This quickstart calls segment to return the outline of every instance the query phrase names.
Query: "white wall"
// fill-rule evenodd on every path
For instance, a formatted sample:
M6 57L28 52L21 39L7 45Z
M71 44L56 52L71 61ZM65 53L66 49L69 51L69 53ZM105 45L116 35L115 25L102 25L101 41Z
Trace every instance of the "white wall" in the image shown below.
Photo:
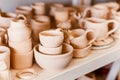
M9 12L7 11L12 12L14 12L16 7L20 5L30 5L31 3L38 2L43 1L41 2L52 3L52 2L65 3L70 4L71 2L71 0L0 0L0 7L2 10L3 11Z

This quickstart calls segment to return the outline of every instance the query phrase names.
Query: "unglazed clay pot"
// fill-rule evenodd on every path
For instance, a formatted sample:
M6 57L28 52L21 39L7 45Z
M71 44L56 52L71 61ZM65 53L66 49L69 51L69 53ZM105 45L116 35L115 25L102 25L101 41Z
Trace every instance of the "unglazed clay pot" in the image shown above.
M107 38L108 36L114 32L116 32L117 28L118 30L118 25L117 21L113 20L108 20L97 18L96 18L90 17L92 18L87 18L80 22L84 22L84 28L89 29L93 29L96 35L96 40L103 40ZM115 25L113 25L111 30L111 26L109 26L109 23L113 23Z
M32 7L28 6L18 6L16 9L16 13L19 14L24 14L22 15L26 16L28 22L29 22L32 16Z
M34 17L31 21L32 35L33 40L37 42L39 42L39 32L50 29L50 18L47 16L34 16Z
M39 33L39 39L41 44L45 47L49 47L53 48L54 46L54 48L59 46L63 43L64 37L63 31L62 33L60 30L61 29L58 29L54 30L49 30L43 31Z
M85 9L82 17L86 17L86 16L89 10L90 13L90 16L93 17L100 18L107 19L108 16L107 15L109 11L107 7L106 6L96 5L97 6L89 7Z
M9 46L11 50L11 52L19 54L28 54L26 53L32 50L32 39L30 37L29 39L18 43L19 42L13 42L9 41L8 44L9 42Z
M35 15L45 15L46 11L45 10L45 3L41 2L37 2L35 3L34 3L30 6L32 7L34 11L33 10L34 14Z
M0 45L7 45L7 37L6 30L4 28L0 28Z
M31 30L26 23L26 18L22 15L18 15L18 20L15 20L11 21L10 27L8 29L8 35L9 41L16 42L21 42L30 38L31 36L32 31ZM21 18L22 18L22 19L21 20ZM19 36L19 37L18 38L18 36Z
M44 54L38 51L38 47L40 46L36 45L34 48L34 52L36 63L41 67L46 70L51 71L60 70L66 68L64 67L68 67L67 66L70 62L72 59L73 53L72 55L73 47L71 45L67 44L63 44L63 49L62 54L56 55L50 55Z
M4 46L0 46L0 67L1 65L0 69L6 70L4 69L10 69L10 49L8 47Z
M86 31L82 29L76 29L72 30L70 34L71 36L70 42L72 46L76 49L81 49L86 47L88 47L86 46L91 44L95 41L96 37L96 34L95 36L94 30L86 30Z
M65 7L63 6L65 5L58 3L54 3L50 5L50 15L53 16L54 16L54 14L57 8Z
M51 48L45 47L40 44L39 45L39 51L44 54L53 54L53 55L57 54L61 54L62 52L62 45L58 46L59 47Z
M58 10L57 8L54 14L55 19L56 23L57 24L61 22L64 22L68 20L69 18L69 13L67 9L65 8L59 8Z
M74 49L73 52L73 57L78 58L83 58L87 56L90 52L92 44L91 46L91 44L86 47L82 49Z
M5 28L5 29L9 28L10 24L10 21L14 19L14 18L9 17L4 15L5 14L0 11L0 27Z
M32 67L33 61L33 50L30 51L25 54L20 54L12 53L11 56L11 67L15 69L23 69Z

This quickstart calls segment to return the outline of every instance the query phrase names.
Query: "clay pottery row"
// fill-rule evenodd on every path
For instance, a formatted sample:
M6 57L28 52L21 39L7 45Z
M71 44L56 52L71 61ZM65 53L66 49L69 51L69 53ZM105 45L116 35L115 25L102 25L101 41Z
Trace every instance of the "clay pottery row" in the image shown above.
M118 30L118 25L117 21L113 20L108 20L97 18L92 17L90 18L86 18L82 20L79 21L83 24L83 28L88 29L93 29L96 35L96 41L104 40L105 39L113 33L116 32L117 28ZM114 24L111 26L109 26L110 23Z
M9 39L8 43L11 50L11 64L12 68L17 69L22 69L31 67L33 62L33 55L32 44L32 40L31 33L32 33L30 28L27 24L26 21L26 17L22 15L19 14L17 17L17 20L15 20L11 21L11 24L8 30L8 39Z
M51 25L50 27L50 18L47 16L34 16L32 20L31 18L31 22L32 34L33 42L37 42L34 44L38 44L39 42L39 32L50 29Z
M70 62L72 59L73 53L72 55L73 47L70 45L65 43L61 46L63 46L62 50L63 49L61 54L57 55L53 54L55 55L51 54L47 55L49 54L45 54L39 51L39 45L36 45L34 48L34 54L36 62L40 67L46 70L50 71L54 71L64 69L66 66L67 68L67 66Z
M35 16L40 15L45 15L46 13L45 7L45 3L41 2L35 2L37 3L33 3L31 6L33 10L33 13Z
M24 15L27 19L28 23L30 23L30 19L32 18L32 7L28 6L18 6L16 9L16 13L19 14L20 14Z

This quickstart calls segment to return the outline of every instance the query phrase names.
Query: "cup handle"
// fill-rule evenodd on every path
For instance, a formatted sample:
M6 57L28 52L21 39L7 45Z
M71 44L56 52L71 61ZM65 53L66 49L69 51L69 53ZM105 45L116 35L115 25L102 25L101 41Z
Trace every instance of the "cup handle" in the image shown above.
M90 29L89 29L87 30L86 30L85 34L88 40L89 40L88 44L89 45L93 43L96 39L95 31ZM90 34L89 37L87 37L88 33L92 33L92 37ZM90 38L91 39L89 39L89 38Z
M107 20L107 24L108 24L112 22L114 23L113 29L109 31L108 30L107 36L108 36L117 30L119 26L117 21L113 20L109 20L108 22ZM108 27L109 27L109 26L108 25Z
M88 8L85 9L83 13L81 13L81 18L85 18L87 14L87 12L91 10L92 9L88 7Z
M27 18L23 15L22 14L18 14L16 18L18 19L16 20L21 20L25 22L27 22Z

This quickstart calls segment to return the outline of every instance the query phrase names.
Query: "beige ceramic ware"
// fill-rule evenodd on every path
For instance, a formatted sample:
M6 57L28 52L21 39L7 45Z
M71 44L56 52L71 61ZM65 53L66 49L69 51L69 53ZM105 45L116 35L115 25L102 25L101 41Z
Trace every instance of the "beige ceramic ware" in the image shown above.
M50 15L53 16L54 16L56 9L59 8L64 7L64 5L59 3L54 3L50 5Z
M73 49L71 45L67 44L63 44L63 49L62 54L56 55L47 55L42 53L38 51L38 47L40 46L36 45L34 48L34 52L36 63L41 67L46 70L51 71L60 70L66 68L64 67L68 67L67 66L70 62L72 59L73 54L72 53Z
M59 46L63 43L64 37L63 31L62 33L60 30L61 29L58 29L54 30L49 30L43 31L39 33L39 38L40 42L44 47L48 47L53 48L54 46L54 48Z
M91 44L95 41L96 37L94 30L86 30L86 31L82 29L75 29L73 30L72 30L70 34L71 36L70 42L72 46L76 49L81 49L86 47L86 46Z
M78 58L83 58L87 56L90 52L92 44L91 46L91 44L86 47L82 49L74 49L73 52L73 57Z
M32 50L32 39L30 38L26 40L18 43L19 42L13 42L9 41L9 46L11 50L12 53L23 54L28 54L26 53Z
M50 29L50 18L47 16L34 16L34 20L33 18L31 21L32 35L32 37L34 41L35 42L39 42L39 32L43 31L44 30Z
M34 15L45 15L46 11L45 10L45 3L41 2L35 2L37 3L33 3L31 6L33 9Z
M0 80L13 80L11 74L10 70L4 70L0 71Z
M4 28L0 28L0 45L7 45L7 37L6 30Z
M9 28L10 25L10 21L14 19L15 18L13 18L3 15L3 14L0 10L0 27L5 28L5 29Z
M57 8L54 14L54 16L56 23L57 24L61 22L64 22L68 20L69 18L69 13L67 9L65 8L59 8L58 10Z
M29 39L31 37L31 33L32 31L31 30L26 23L26 18L22 15L18 15L18 20L15 20L11 21L10 27L8 29L8 33L9 41L15 42L19 42ZM21 18L22 18L22 19L21 20ZM19 37L18 38L18 36L19 36Z
M33 61L33 50L30 51L24 54L20 54L12 53L11 56L11 67L15 69L23 69L32 67Z
M86 17L86 16L89 10L90 13L90 16L93 17L100 18L107 19L107 15L109 11L107 7L105 6L97 5L95 6L86 8L83 15L82 16L82 17Z
M16 9L16 13L19 14L24 14L22 15L26 16L28 22L29 22L32 16L32 7L28 6L18 6Z
M105 39L110 35L115 32L116 32L117 28L118 30L118 25L117 21L113 20L108 20L97 18L90 17L92 18L87 18L80 22L84 22L84 26L83 24L84 28L89 29L93 29L96 35L96 40L104 40ZM110 24L108 23L112 23L115 25L113 25L111 30L111 26L107 26Z
M62 52L62 45L58 46L59 47L51 48L45 47L40 44L39 45L39 50L41 53L48 54L54 54L52 55L57 54L61 54Z
M0 70L1 70L4 69L2 70L10 69L10 49L8 47L4 46L0 46Z

